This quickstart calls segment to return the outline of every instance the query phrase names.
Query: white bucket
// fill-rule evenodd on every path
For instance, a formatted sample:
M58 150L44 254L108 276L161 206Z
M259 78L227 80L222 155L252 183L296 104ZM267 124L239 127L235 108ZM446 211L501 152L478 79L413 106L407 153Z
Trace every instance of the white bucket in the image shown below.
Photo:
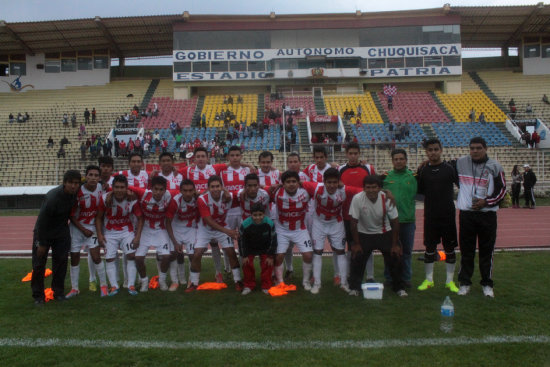
M381 299L383 298L383 294L384 286L382 283L362 283L361 287L363 291L363 295L365 299Z

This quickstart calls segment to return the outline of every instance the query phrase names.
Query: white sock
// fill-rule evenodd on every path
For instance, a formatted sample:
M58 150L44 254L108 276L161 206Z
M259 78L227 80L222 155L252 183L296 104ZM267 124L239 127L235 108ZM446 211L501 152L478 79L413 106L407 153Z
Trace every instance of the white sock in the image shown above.
M229 272L231 270L229 257L228 256L226 252L224 250L223 254L224 264L224 268L225 272Z
M79 288L78 281L79 283L79 265L75 265L77 266L71 266L70 269L70 273L71 285L72 289L78 290Z
M191 270L190 275L190 281L193 285L197 286L199 283L200 273L198 272L192 272Z
M181 284L182 282L182 284L186 283L186 279L185 272L186 274L185 267L185 263L177 263L177 268L178 278Z
M241 281L242 280L241 275L240 268L236 268L232 269L233 278L235 282Z
M127 279L128 283L128 287L134 286L137 272L136 263L135 265L135 260L130 260L126 259L127 267L127 271L128 277Z
M167 274L166 272L161 272L163 271L159 272L159 284L166 284Z
M128 269L127 264L127 258L125 254L122 254L122 259L123 277L123 282L128 282L129 277L127 269ZM131 281L135 283L135 279ZM117 263L117 267L118 269L118 265ZM134 277L135 278L135 274Z
M217 246L211 248L212 252L212 258L214 265L216 274L219 273L221 273L222 270L221 265L221 254L219 246Z
M333 277L340 276L341 278L339 267L338 258L337 260L338 255L334 254L333 253L332 260L334 273Z
M446 283L452 282L454 277L455 267L456 264L454 263L446 263L446 272L447 276Z
M178 284L178 271L177 262L178 261L174 260L170 262L170 267L169 267L171 282L174 283Z
M306 263L304 261L302 266L303 272L303 283L309 283L310 281L312 270L312 263Z
M100 282L100 286L106 286L107 284L106 277L106 273L105 266L103 262L104 261L100 261L99 265L94 263L95 269L97 273Z
M433 274L434 264L433 262L431 263L425 263L425 267L426 279L431 282L433 282Z
M282 283L283 281L283 264L282 264L278 266L275 266L275 272L277 283Z
M95 264L88 250L87 263L88 263L89 277L89 282L94 282L96 281L95 268Z
M312 262L313 270L314 284L317 286L321 286L321 282L322 262L322 255L317 254L313 254L313 258Z
M346 285L348 284L347 280L348 276L348 266L346 254L336 255L338 265L339 267L341 281L341 285Z
M371 253L366 265L367 279L374 279L374 255Z
M286 268L287 271L293 271L293 253L291 248L288 248L290 249L286 252L284 260L284 264Z
M114 287L118 288L117 271L116 259L115 261L109 262L106 263L106 270L109 281L112 287Z

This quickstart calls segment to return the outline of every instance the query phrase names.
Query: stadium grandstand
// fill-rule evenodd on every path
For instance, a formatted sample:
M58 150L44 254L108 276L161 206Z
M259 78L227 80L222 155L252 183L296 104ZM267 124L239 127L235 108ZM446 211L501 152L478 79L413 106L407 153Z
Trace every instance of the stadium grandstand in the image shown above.
M256 162L259 151L270 150L275 156L274 167L285 168L284 151L301 151L304 163L311 160L311 141L326 144L335 162L345 161L341 146L348 141L357 141L365 148L363 156L381 172L391 167L388 149L399 146L411 151L411 167L423 160L422 141L436 136L443 142L445 159L465 155L470 137L482 136L489 142L491 155L498 158L508 173L515 164L530 163L543 183L550 169L548 124L550 119L550 87L550 5L539 3L535 5L487 7L456 7L448 5L433 9L368 13L328 14L205 15L185 13L175 15L76 19L38 22L0 23L0 138L1 192L0 208L29 206L15 186L51 186L59 183L63 172L70 168L82 169L102 155L115 155L115 171L128 167L124 156L131 147L144 153L146 163L155 164L162 149L174 153L181 162L180 153L200 144L207 145L214 159L223 160L224 148L239 144L245 151L245 161ZM124 65L127 58L172 55L172 66L133 67ZM501 57L464 58L465 49L501 49ZM535 149L528 149L525 138L536 131L541 138ZM86 123L86 110L95 112ZM114 150L122 140L128 147ZM120 65L110 65L116 57Z

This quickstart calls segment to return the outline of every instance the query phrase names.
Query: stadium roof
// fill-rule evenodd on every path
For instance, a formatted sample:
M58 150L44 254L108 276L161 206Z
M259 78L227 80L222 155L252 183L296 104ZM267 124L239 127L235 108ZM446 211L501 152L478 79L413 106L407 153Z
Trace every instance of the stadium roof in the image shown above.
M437 16L447 16L460 18L462 46L466 48L496 48L521 45L521 36L530 35L550 37L550 5L539 3L535 5L472 7L454 7L446 5L441 8L432 9L388 12L333 14L307 14L281 15L272 13L268 15L191 15L187 12L175 15L143 16L104 18L97 17L80 19L9 23L0 20L0 54L29 54L64 51L79 51L95 49L110 49L112 57L136 57L170 55L173 49L173 25L177 23L214 22L219 25L225 22L244 24L248 22L270 22L276 24L271 28L277 28L277 23L282 24L289 21L313 22L323 20L330 20L335 22L346 21L352 23L358 20L362 23L376 25L380 20L421 18Z

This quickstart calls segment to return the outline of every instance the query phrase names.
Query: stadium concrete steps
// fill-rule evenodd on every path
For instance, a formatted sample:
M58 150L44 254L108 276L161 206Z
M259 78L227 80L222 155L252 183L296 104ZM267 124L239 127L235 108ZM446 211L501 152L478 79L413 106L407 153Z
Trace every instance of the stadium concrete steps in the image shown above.
M387 124L391 121L390 120L386 112L383 107L381 102L376 92L372 91L371 90L370 94L381 117L382 117L383 123Z
M205 96L199 96L197 100L197 106L196 104L195 112L193 116L191 125L192 127L195 123L196 125L194 126L199 126L205 99ZM197 121L199 121L198 125Z
M452 115L441 101L433 91L430 91L429 93L434 100L438 106L444 113L449 120L450 121L454 121L454 119Z
M315 110L317 115L323 116L327 114L323 96L319 94L314 96L314 102Z
M423 130L427 140L434 138L437 138L437 135L431 124L427 123L422 123L424 124L420 124L422 129Z
M149 85L144 95L141 103L139 107L141 111L145 110L149 104L149 103L155 92L160 82L160 79L153 79Z
M506 127L506 124L502 123L495 123L495 125L504 135L508 140L512 143L513 147L520 148L525 146L519 142L508 130Z
M257 114L256 121L259 122L263 121L265 109L265 95L263 94L258 94L257 110Z
M306 120L300 120L298 123L298 130L299 144L303 145L304 144L309 144L309 141L307 131L307 124Z
M478 74L477 72L473 71L468 73L469 75L472 79L479 87L490 99L493 103L505 113L509 110L508 109L504 104L492 91L489 87Z

